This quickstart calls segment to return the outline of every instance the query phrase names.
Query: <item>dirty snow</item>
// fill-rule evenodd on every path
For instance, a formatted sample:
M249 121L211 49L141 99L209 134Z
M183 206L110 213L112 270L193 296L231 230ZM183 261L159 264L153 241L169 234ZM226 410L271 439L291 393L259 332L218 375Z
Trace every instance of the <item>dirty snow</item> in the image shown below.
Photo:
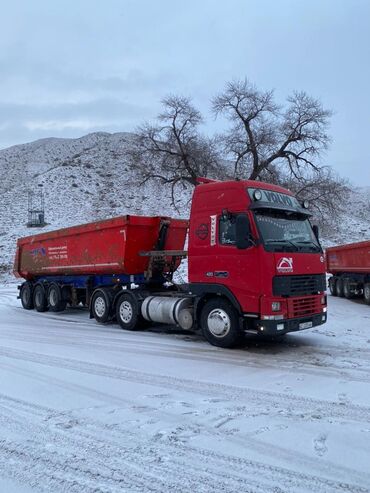
M16 298L16 285L11 284L0 287L0 491L15 493L42 492L162 492L370 492L370 308L359 302L329 297L329 322L320 328L286 336L285 342L263 342L255 338L247 339L245 346L237 350L225 350L209 346L200 336L160 329L133 333L122 331L115 325L99 326L81 309L42 314L23 310Z

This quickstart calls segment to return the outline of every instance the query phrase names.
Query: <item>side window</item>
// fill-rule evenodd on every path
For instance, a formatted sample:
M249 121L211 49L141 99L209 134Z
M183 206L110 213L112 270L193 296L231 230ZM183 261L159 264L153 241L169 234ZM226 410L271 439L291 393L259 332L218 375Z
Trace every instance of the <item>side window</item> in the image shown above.
M219 240L220 244L225 245L236 245L236 215L230 215L226 219L221 216L219 220Z

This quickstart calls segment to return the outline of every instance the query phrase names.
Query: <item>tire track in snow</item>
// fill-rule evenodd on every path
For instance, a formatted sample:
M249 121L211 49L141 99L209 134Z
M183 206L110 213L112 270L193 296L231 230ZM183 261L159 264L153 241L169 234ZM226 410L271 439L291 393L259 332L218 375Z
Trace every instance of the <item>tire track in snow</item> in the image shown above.
M290 373L329 378L337 378L366 383L370 383L370 364L364 367L359 367L357 362L351 360L351 355L348 349L343 351L337 350L329 354L323 351L314 353L310 356L317 358L315 362L304 360L302 353L298 351L295 355L289 356L285 353L273 355L275 360L268 359L266 353L247 352L243 354L227 351L227 352L190 348L185 345L156 343L152 341L132 341L126 338L106 340L104 337L92 339L87 338L81 341L80 337L71 337L58 341L58 336L48 336L36 334L20 336L9 334L9 340L27 341L75 348L80 347L96 349L120 354L124 348L136 349L145 354L156 356L202 362L224 364L229 366L278 369ZM328 362L317 359L321 355L331 358ZM340 358L347 358L342 360L342 364L335 364L334 361ZM370 362L370 354L362 358ZM297 365L297 356L300 360ZM8 339L2 334L4 340ZM81 343L76 343L75 339Z
M31 431L39 436L43 434L44 442L51 439L44 434L54 433L55 448L48 453L41 444L28 440L26 445L7 441L0 441L0 465L4 458L20 461L33 476L45 480L48 486L61 487L61 491L85 492L116 491L115 486L127 488L122 491L138 491L221 492L259 492L263 493L281 491L288 492L311 491L318 493L329 493L340 492L363 493L369 491L364 487L346 482L342 482L311 474L301 473L259 462L232 456L177 442L153 443L138 442L138 434L124 429L125 442L136 439L135 447L129 449L111 440L107 441L106 433L116 439L118 430L122 435L122 430L113 429L96 421L88 422L84 419L83 425L88 429L81 431L78 426L59 430L42 427L35 423ZM46 407L30 405L31 416L38 410L39 418L48 423L51 417L55 419L70 413L59 413ZM143 473L140 478L125 473L125 483L122 479L122 467L131 465L140 463L139 470ZM23 415L29 406L26 402L1 396L0 401L8 401ZM25 425L24 420L18 421L14 417L11 421L16 423L17 431L31 433L29 421ZM111 458L124 457L121 467ZM63 454L63 446L69 451L67 455ZM95 490L90 487L90 482L95 482ZM55 476L59 477L59 483L55 483ZM103 480L104 488L100 490L100 484ZM143 476L150 484L143 483ZM88 464L86 460L86 450L88 450ZM126 463L128 456L132 462ZM69 458L72 452L73 463ZM105 485L109 485L111 489L107 490ZM3 417L0 411L0 422ZM158 478L162 478L161 485Z
M261 391L248 388L194 380L137 371L120 367L116 367L53 356L1 347L0 356L7 358L32 362L38 364L105 377L148 385L211 396L220 396L239 403L243 400L250 404L269 406L273 408L288 408L288 412L293 412L297 414L304 412L311 414L316 413L334 418L342 418L350 420L370 422L370 407L355 405L349 403L329 401L295 395L289 395L277 392Z

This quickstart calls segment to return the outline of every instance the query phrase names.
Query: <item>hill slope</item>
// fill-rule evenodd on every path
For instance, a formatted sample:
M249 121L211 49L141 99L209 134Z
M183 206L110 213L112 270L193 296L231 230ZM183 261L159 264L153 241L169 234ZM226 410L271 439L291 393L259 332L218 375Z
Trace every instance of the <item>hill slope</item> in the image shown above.
M127 160L127 146L133 135L128 133L93 133L77 139L62 139L50 138L8 148L0 151L0 163L1 177L0 188L1 206L0 229L0 271L9 272L12 262L17 238L41 231L41 229L27 229L27 192L31 189L39 190L41 185L45 196L46 220L48 224L42 231L50 230L127 213L149 215L163 214L186 217L188 213L190 190L185 190L178 198L178 212L170 205L170 189L157 183L140 184L140 177L137 172L129 167ZM355 241L370 237L370 187L356 191L348 207L348 214L339 219L338 226L325 234L324 243L331 244Z

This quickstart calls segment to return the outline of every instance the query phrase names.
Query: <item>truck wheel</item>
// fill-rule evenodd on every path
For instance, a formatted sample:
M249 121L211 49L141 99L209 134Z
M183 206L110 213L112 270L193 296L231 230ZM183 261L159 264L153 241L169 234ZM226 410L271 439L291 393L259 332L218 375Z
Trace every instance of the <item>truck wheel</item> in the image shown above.
M33 292L32 283L28 282L23 283L21 289L20 293L20 297L23 308L27 310L31 310L34 308L33 297Z
M98 323L106 323L109 318L111 306L111 302L110 298L107 293L104 289L98 289L93 295L91 302L91 311L93 316Z
M122 329L131 330L136 330L140 329L140 320L141 322L140 309L139 304L136 298L132 295L128 293L124 293L119 296L116 305L116 317L117 321Z
M52 283L49 287L48 289L48 293L47 297L48 301L49 309L54 312L59 312L65 310L66 306L66 302L63 298L62 291L61 287L57 284L56 283Z
M42 285L38 284L35 288L33 294L33 301L35 309L39 312L44 312L48 310L48 305L44 287Z
M236 311L233 307L227 300L215 298L207 302L203 308L201 314L201 326L204 336L211 344L219 347L228 348L234 347L241 342L243 335L239 329L238 316Z
M335 277L331 277L329 280L328 285L329 283L329 289L332 296L336 296L338 295L337 291L337 287L336 285L337 281Z
M350 299L354 297L354 293L351 288L350 281L349 279L345 279L343 282L343 293L345 298Z
M344 297L344 289L343 280L342 278L338 278L336 284L337 296L342 297Z
M363 292L364 298L366 304L370 305L370 283L365 283L364 286Z

